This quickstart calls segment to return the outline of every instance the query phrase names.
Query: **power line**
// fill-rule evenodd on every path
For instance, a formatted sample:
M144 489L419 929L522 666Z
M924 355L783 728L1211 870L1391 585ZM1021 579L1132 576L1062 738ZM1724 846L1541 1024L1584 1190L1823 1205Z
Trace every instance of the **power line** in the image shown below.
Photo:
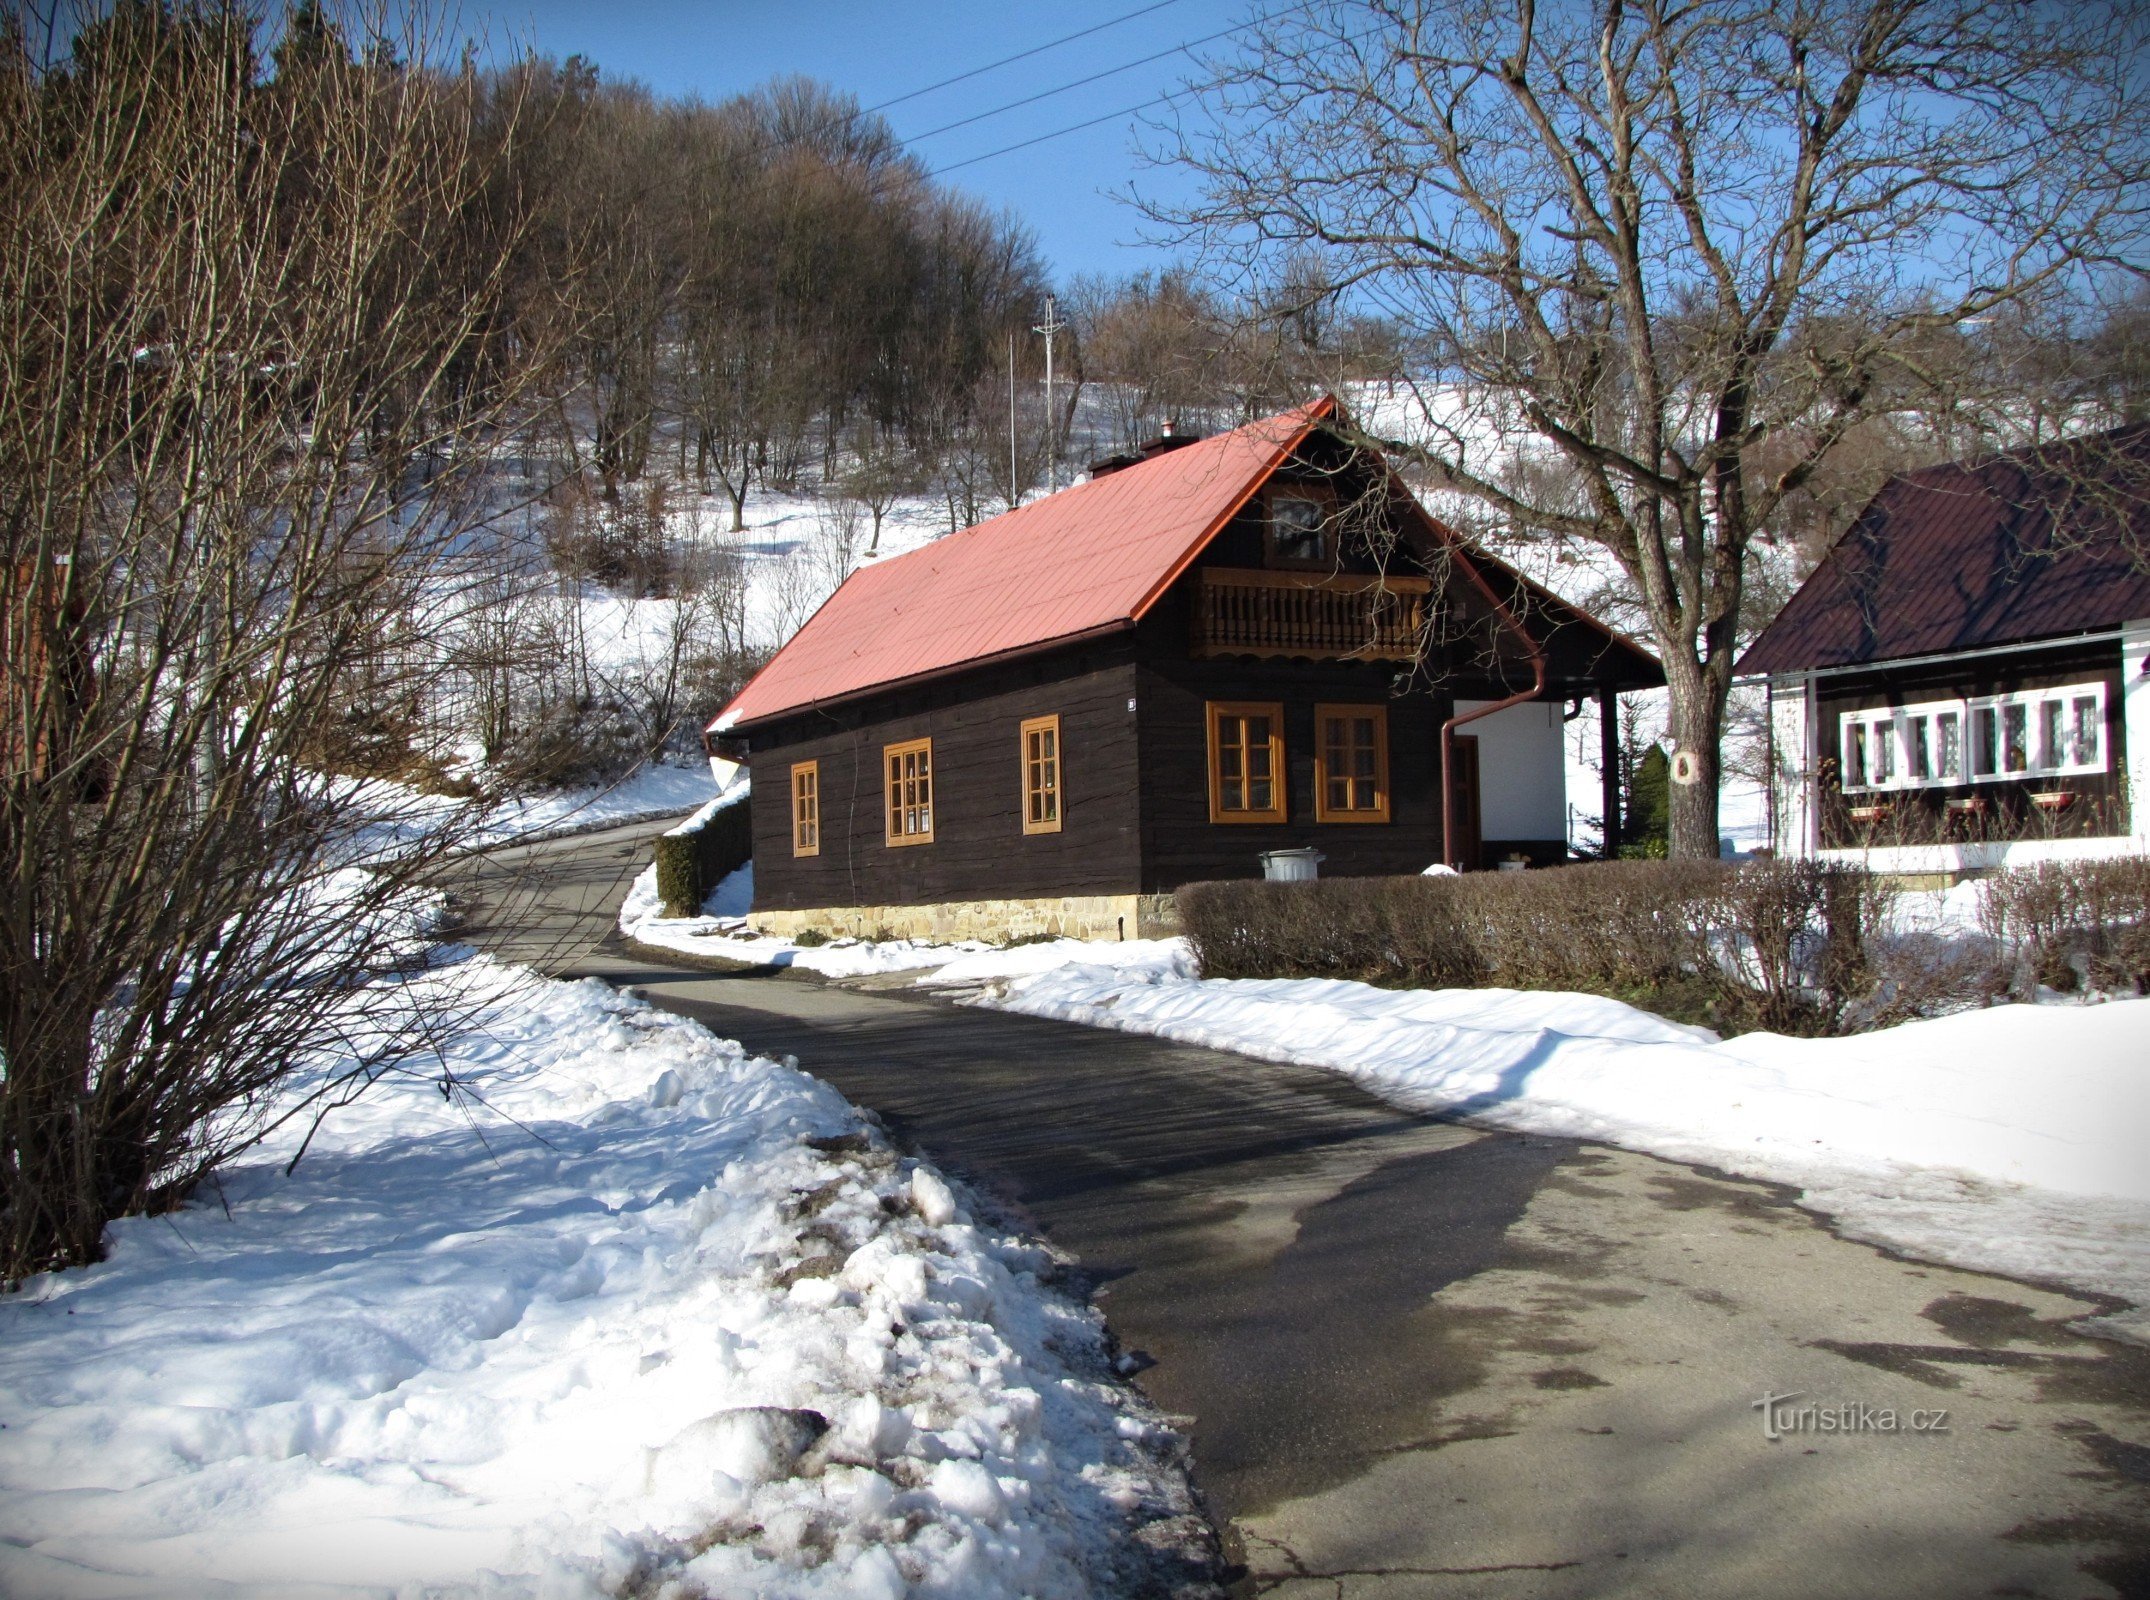
M1155 0L1153 3L1092 26L992 62L866 108L854 115L862 117L873 114L1047 51L1178 3L1181 0Z
M926 170L921 176L926 180L938 179L951 172L1092 127L1194 97L1213 85L1193 84L1166 92L1126 108L1066 125L1060 128L970 157ZM1301 8L1305 0L1300 0L1242 26L1256 26ZM1379 29L1369 29L1359 34L1347 37L1343 43L1356 43L1373 36ZM1196 40L1183 49L1206 41Z
M1085 120L969 158L931 169L922 175L927 179L935 179L957 170L1104 123L1113 121L1181 99L1189 91L1172 91L1118 111Z
M1270 19L1256 18L1252 23L1235 25L1172 47L1030 95L903 139L907 147L940 134L973 124L1151 63L1184 53Z

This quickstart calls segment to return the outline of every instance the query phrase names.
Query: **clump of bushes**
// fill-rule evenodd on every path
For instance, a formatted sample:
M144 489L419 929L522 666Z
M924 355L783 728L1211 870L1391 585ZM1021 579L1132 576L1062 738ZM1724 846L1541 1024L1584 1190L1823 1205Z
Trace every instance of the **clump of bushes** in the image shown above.
M1675 1017L1734 1032L1757 1028L1807 1035L1849 1032L1914 1013L1934 1003L1942 971L1926 961L1901 961L1890 935L1893 894L1860 869L1813 862L1754 862L1621 861L1538 872L1282 883L1226 882L1191 885L1178 894L1180 917L1205 975L1226 977L1336 976L1395 986L1566 989L1608 994Z
M1982 883L1979 911L1981 928L2002 951L2007 987L2021 998L2032 998L2039 984L2070 992L2086 985L2103 990L2150 990L2150 860L2135 858L2041 863L2004 869Z
M1629 860L1518 874L1197 884L1179 891L1179 914L1205 975L1220 977L1332 977L1409 987L1503 987L1597 992L1730 1033L1760 1028L1808 1036L1861 1031L2010 992L2031 999L2039 987L2150 992L2150 860L2128 858L2007 868L1980 885L1978 936L1920 924L1888 880L1854 866L1809 861L1701 862Z
M751 813L743 797L716 810L696 829L659 835L654 847L658 891L667 917L686 917L698 914L709 893L729 874L745 864L751 856Z

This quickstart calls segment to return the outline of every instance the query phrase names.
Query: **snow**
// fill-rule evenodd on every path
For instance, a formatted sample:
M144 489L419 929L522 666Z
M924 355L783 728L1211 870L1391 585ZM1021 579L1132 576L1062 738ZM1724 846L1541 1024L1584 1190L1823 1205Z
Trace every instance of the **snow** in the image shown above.
M666 816L705 805L717 794L716 784L705 762L686 767L649 763L613 784L551 791L507 799L486 809L475 844L493 844L515 839L529 839Z
M706 764L683 767L651 763L643 766L627 777L610 785L554 791L504 801L486 815L486 842L541 836L661 817L706 804L716 794L716 785Z
M1528 1131L1591 1139L1802 1188L1806 1204L1838 1219L1850 1234L1952 1264L2062 1282L2129 1300L2138 1309L2104 1320L2146 1342L2150 1335L2150 1167L2140 1148L2150 1121L2150 999L1981 1009L1842 1039L1799 1039L1756 1033L1725 1041L1600 996L1496 990L1394 991L1334 980L1203 980L1183 947L1136 965L1065 965L989 988L972 1003L1142 1033L1342 1072L1396 1104Z
M709 805L722 795L706 762L687 767L648 762L624 778L609 784L540 791L497 799L466 799L421 791L385 779L330 779L352 788L351 810L365 821L357 831L353 860L363 860L374 853L393 854L404 847L445 837L460 849L480 849L668 817Z
M1115 1587L1133 1523L1188 1511L1160 1462L1170 1436L1112 1381L1096 1316L1047 1288L1051 1257L965 1213L962 1191L904 1160L832 1088L589 981L569 986L475 958L413 980L414 999L446 1014L475 1004L477 1020L325 1122L293 1173L282 1171L306 1132L294 1121L177 1214L115 1223L104 1263L31 1280L0 1307L0 1592L21 1595L609 1594L1075 1596Z

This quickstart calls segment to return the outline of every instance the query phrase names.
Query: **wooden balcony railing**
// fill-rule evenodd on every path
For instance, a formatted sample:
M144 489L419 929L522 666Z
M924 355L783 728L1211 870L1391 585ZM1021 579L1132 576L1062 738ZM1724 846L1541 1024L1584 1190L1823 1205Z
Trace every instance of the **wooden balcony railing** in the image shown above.
M1237 569L1200 570L1194 618L1193 653L1199 657L1230 655L1368 661L1411 661L1419 655L1432 580L1417 576L1325 575Z

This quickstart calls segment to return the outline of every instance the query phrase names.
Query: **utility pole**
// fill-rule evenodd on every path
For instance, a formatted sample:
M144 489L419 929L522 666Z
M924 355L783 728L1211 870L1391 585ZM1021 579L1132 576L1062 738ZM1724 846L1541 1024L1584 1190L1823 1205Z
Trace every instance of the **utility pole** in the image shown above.
M1057 318L1054 299L1049 294L1046 300L1045 319L1032 330L1044 336L1046 361L1045 372L1046 446L1047 450L1049 493L1057 490L1057 451L1055 447L1055 434L1053 400L1053 377L1054 337L1067 326Z
M1012 331L1008 336L1008 355L1010 398L1009 424L1010 442L1010 501L1011 509L1020 503L1020 495L1017 438L1015 337Z

